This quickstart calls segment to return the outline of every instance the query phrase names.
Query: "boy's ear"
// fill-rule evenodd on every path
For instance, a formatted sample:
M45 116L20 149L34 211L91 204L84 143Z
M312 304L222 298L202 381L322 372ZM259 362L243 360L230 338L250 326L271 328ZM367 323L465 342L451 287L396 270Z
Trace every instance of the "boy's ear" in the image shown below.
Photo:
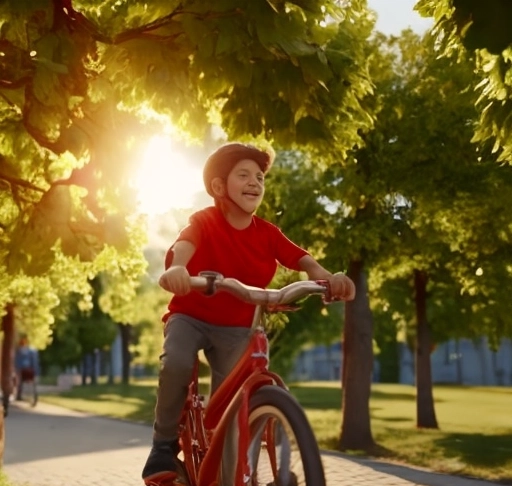
M212 191L216 197L223 197L225 194L225 185L224 180L218 177L215 177L211 182Z

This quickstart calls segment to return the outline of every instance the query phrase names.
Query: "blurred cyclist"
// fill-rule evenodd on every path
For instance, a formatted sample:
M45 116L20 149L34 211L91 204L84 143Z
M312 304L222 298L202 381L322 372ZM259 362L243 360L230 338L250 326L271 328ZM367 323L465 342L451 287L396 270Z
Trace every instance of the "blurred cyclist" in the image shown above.
M28 337L22 336L19 341L19 343L15 353L15 368L17 388L16 400L22 400L22 390L24 382L28 382L35 381L39 373L39 362L38 351L29 345Z

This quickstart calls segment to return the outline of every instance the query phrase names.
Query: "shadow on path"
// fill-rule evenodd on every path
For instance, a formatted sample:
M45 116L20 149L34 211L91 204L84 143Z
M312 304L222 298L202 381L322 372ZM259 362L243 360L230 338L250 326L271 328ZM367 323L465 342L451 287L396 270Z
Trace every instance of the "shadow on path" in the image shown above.
M403 479L416 485L431 486L496 486L497 483L478 479L439 473L416 467L402 465L395 463L387 462L371 459L356 457L340 453L325 451L322 454L326 456L334 455L342 458L350 463L353 463L363 467L369 468L377 472Z
M42 403L38 404L34 409L22 404L12 403L5 424L5 445L4 464L7 465L79 454L144 446L149 450L152 434L151 427L144 425L79 413Z
M15 484L30 486L99 486L107 483L111 486L142 486L140 473L150 448L152 431L150 426L76 412L41 402L35 409L14 404L6 421L6 445L4 459L5 471ZM495 483L435 473L417 468L325 451L322 455L328 486L412 486L416 485L431 486L490 486Z

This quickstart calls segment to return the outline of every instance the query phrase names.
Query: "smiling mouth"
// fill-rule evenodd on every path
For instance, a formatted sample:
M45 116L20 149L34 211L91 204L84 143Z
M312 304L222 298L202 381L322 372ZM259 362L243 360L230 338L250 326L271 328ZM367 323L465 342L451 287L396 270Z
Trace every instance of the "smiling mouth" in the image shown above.
M250 193L244 192L243 195L246 196L255 197L259 197L260 194L256 193Z

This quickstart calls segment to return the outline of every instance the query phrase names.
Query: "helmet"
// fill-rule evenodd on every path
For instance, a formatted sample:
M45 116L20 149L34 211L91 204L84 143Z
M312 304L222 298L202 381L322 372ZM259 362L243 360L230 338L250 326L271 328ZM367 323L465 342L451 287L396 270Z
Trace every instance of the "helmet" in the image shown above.
M264 175L268 172L273 162L275 155L273 149L262 150L252 145L235 142L231 142L223 145L213 152L207 159L203 171L203 179L206 190L210 196L215 197L211 187L211 182L214 178L218 177L225 180L234 166L240 161L245 159L254 160L260 167Z

